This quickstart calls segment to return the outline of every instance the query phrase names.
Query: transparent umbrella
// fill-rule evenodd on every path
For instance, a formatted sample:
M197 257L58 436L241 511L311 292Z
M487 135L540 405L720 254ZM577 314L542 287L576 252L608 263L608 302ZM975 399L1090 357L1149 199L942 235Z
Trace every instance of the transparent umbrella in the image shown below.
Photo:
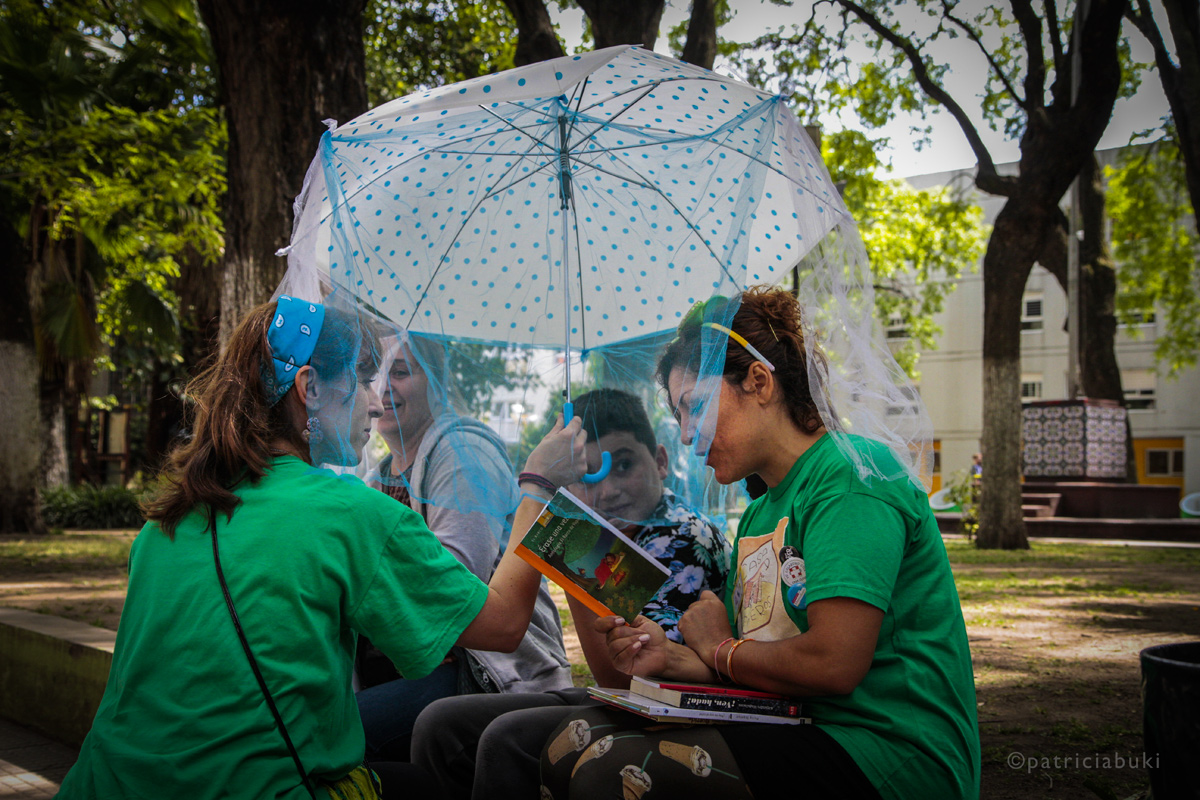
M799 264L810 277L812 318L835 357L839 335L855 333L871 338L870 285L853 221L828 176L817 149L781 98L719 74L635 47L622 46L540 63L397 99L325 133L300 195L283 292L311 298L339 287L412 334L452 342L485 342L500 348L551 348L562 351L568 404L574 358L662 340L695 303L716 295L731 296L751 285L777 282ZM895 384L898 372L888 364L880 375ZM859 382L865 372L852 364L846 372Z

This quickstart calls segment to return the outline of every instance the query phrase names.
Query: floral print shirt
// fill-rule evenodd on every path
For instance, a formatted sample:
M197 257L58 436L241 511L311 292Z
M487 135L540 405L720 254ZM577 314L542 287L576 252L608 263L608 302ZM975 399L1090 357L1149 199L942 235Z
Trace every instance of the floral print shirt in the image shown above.
M731 555L731 545L722 532L707 518L685 505L669 490L664 489L663 496L652 517L656 522L629 535L637 544L671 570L671 578L643 609L643 614L661 626L669 640L683 642L677 624L684 611L706 589L723 596Z

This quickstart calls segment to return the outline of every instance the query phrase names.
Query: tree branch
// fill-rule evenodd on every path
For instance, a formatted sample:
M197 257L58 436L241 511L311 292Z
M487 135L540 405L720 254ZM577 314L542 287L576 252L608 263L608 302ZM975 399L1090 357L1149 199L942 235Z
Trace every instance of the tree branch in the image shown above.
M1122 19L1128 6L1127 0L1092 0L1087 18L1080 36L1080 71L1077 97L1070 111L1076 117L1075 126L1080 129L1094 130L1099 138L1112 114L1112 105L1120 84L1120 68L1116 44L1119 38ZM1096 144L1092 142L1078 142L1078 147L1091 151Z
M954 15L951 9L943 0L943 17L958 25L976 45L987 61L992 70L1003 85L1008 93L1013 96L1018 106L1024 110L1028 111L1025 101L1009 80L1007 76L996 61L991 53L984 45L976 30Z
M1164 5L1175 44L1178 66L1174 63L1147 0L1136 0L1124 14L1147 39L1152 46L1162 85L1174 119L1177 143L1184 161L1186 182L1194 211L1200 208L1200 15L1193 3L1165 0Z
M978 161L977 186L987 192L1009 197L1016 187L1015 179L997 174L994 161L974 126L961 106L930 75L928 67L923 60L919 51L913 43L890 29L875 15L851 0L835 0L839 5L853 13L872 30L903 53L911 66L918 83L929 97L947 109L965 135Z
M1029 0L1011 0L1014 16L1025 41L1028 55L1026 61L1028 71L1025 82L1026 111L1032 114L1036 109L1044 107L1046 73L1042 37L1041 23Z
M1057 14L1057 8L1054 0L1044 0L1043 4L1046 14L1048 35L1053 53L1054 62L1057 70L1059 64L1063 64L1065 55L1062 47L1061 34L1061 28Z

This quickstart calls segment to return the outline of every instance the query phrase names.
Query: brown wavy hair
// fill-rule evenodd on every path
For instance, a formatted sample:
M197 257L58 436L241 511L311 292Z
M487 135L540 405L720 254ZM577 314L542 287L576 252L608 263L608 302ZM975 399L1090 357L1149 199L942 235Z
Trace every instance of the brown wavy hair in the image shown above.
M701 362L703 324L712 322L729 327L748 341L775 366L773 376L782 388L784 402L791 419L801 431L812 435L824 425L811 392L801 307L794 295L782 288L766 285L751 287L734 298L717 297L693 307L680 324L676 336L660 357L656 372L659 385L666 392L671 371L678 365L696 372ZM723 380L736 385L743 381L756 358L732 338L726 337L723 372ZM815 356L823 362L824 355L814 347ZM731 321L729 316L731 308L736 308Z
M265 374L274 374L267 333L276 311L276 302L268 302L251 310L236 328L221 356L188 384L185 395L189 402L190 438L175 447L161 473L158 492L141 507L146 518L156 522L171 539L178 524L192 509L205 508L213 525L218 512L230 518L241 500L232 491L243 480L258 481L272 460L271 443L282 440L293 445L298 452L307 454L308 446L300 434L303 414L293 409L293 390L275 405L269 405Z

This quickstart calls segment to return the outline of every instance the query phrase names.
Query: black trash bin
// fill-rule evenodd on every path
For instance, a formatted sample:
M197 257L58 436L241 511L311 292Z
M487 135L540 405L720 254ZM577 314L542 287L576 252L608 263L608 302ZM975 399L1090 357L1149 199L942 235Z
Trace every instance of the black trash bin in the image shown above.
M1152 794L1155 800L1200 800L1200 641L1153 646L1142 650L1140 655L1144 720L1144 737Z

